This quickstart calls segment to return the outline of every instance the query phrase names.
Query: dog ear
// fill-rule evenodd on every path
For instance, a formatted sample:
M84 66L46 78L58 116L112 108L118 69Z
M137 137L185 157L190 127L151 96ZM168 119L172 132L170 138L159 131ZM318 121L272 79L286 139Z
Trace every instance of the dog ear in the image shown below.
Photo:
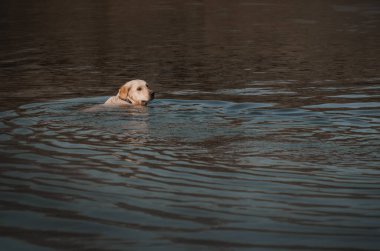
M124 86L120 87L119 92L118 94L121 99L125 100L127 99L130 87L129 85L122 85Z

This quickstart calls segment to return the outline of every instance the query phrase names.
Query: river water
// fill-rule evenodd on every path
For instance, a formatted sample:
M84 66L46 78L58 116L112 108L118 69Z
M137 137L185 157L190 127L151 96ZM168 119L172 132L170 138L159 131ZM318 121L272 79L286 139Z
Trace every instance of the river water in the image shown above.
M278 1L274 0L202 1L1 1L0 6L0 159L0 243L3 250L380 250L380 3L376 1ZM99 106L125 82L135 78L147 80L156 92L156 99L147 107L124 107L108 108Z

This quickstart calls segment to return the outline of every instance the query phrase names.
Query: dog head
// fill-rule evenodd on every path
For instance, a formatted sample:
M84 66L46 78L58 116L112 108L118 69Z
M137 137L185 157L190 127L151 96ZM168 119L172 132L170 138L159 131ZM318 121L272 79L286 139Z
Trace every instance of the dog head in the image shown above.
M150 101L154 99L154 92L150 89L148 84L145 81L141 80L132 80L123 85L119 90L118 95L119 98L128 102L134 105L139 105L146 106Z

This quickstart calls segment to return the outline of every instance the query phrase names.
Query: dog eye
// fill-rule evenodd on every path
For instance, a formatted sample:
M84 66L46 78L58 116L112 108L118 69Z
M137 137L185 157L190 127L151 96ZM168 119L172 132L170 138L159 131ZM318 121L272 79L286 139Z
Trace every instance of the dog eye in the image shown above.
M139 91L141 91L143 89L140 87L136 89Z

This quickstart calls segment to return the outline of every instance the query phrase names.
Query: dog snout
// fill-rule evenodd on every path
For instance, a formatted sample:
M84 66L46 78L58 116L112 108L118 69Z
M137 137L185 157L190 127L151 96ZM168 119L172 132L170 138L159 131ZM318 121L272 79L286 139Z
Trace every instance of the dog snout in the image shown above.
M151 99L154 99L155 97L155 92L151 91L150 96Z

